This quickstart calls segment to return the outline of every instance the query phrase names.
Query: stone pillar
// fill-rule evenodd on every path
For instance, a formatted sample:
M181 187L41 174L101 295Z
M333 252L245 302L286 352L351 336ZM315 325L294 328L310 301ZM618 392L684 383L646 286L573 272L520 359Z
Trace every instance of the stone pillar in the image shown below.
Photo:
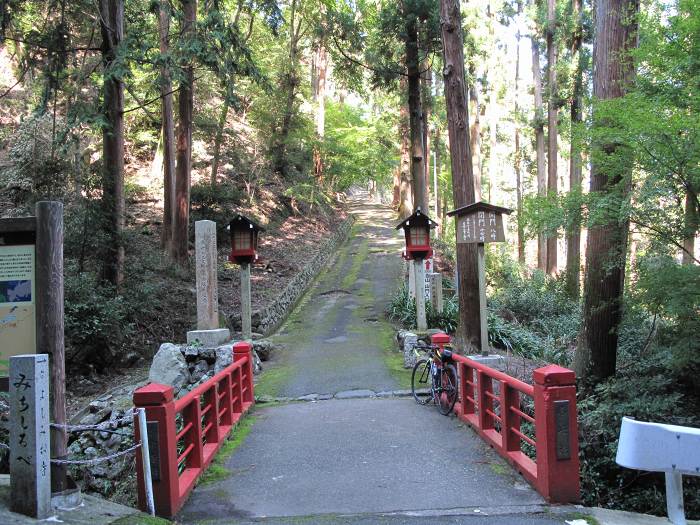
M421 259L417 259L413 261L416 287L415 291L416 301L417 331L423 331L427 330L427 326L425 302L425 295L424 291L425 285L425 274L424 261Z
M12 356L10 360L9 392L10 396L10 463L11 505L13 511L39 519L48 518L51 512L51 479L49 409L49 359L47 354Z
M251 263L243 263L240 268L241 284L241 310L242 332L242 336L244 340L248 341L252 340L252 327L251 286Z
M217 254L216 223L208 220L204 220L195 222L196 281L197 305L197 330L213 330L219 328L218 307Z
M416 288L415 285L415 272L413 266L413 261L408 261L408 291L410 299L415 299L415 292Z
M436 312L442 313L444 309L443 292L442 279L442 275L439 273L430 273L431 289L431 302Z

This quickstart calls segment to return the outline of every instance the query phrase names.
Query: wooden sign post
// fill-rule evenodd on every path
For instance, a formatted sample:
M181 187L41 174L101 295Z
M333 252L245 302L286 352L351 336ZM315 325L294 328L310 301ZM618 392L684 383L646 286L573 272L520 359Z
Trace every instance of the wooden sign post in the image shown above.
M63 203L54 201L41 201L36 204L37 243L36 248L37 274L37 352L47 354L51 357L50 377L52 422L58 425L66 425L65 365L64 324L63 241ZM51 432L51 453L53 458L64 459L67 454L67 434L65 429L59 426ZM55 466L52 470L52 491L61 492L67 490L66 471L64 466Z
M485 243L505 242L505 235L503 221L503 214L510 214L513 210L483 202L478 202L447 212L451 216L457 216L457 243L477 243L478 260L477 258L479 292L480 328L480 344L481 355L485 356L489 354L487 315L486 279L485 274Z
M42 201L37 203L35 209L36 217L0 219L0 349L1 354L0 372L0 388L8 390L9 382L2 368L7 369L11 356L22 354L47 354L51 357L50 376L51 400L50 410L51 420L58 425L66 425L65 384L64 313L63 260L63 204L55 201ZM67 433L60 427L51 432L51 453L54 458L65 458L67 451ZM53 468L51 479L54 492L60 492L66 489L65 468Z

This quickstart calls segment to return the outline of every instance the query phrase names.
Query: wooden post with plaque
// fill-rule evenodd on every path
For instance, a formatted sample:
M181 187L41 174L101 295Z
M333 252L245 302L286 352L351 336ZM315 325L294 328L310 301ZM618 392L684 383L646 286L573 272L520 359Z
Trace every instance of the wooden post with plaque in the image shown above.
M448 216L457 216L457 243L472 243L477 244L478 260L479 302L481 325L481 354L486 357L489 352L487 318L486 282L485 277L485 243L500 242L505 242L505 235L503 215L512 213L511 209L482 202L477 202L448 212Z
M9 387L9 359L15 355L46 354L50 356L51 421L59 425L66 425L64 337L63 244L63 203L52 201L41 201L36 204L36 217L0 219L0 389L7 391ZM56 459L65 458L67 451L67 436L64 428L58 427L51 432L51 456ZM51 477L53 492L62 492L66 487L65 467L54 467Z

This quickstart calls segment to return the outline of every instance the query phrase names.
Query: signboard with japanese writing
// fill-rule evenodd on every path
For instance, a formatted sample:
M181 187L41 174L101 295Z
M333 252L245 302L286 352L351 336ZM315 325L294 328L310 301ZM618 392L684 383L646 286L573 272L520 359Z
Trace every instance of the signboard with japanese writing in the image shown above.
M458 231L457 242L462 243L479 243L504 242L505 238L502 214L494 211L480 210L458 217Z
M14 355L31 354L36 352L35 272L35 235L33 231L7 231L7 219L3 219L0 223L0 378L7 378L9 373L9 358ZM28 221L12 220L14 226L27 227Z

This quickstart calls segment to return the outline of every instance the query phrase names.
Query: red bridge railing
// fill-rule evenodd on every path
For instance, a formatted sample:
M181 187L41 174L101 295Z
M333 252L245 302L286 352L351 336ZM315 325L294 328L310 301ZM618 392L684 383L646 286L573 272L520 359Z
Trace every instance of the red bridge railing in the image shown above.
M241 417L254 403L251 345L247 343L237 343L233 345L233 363L219 373L178 400L174 400L173 390L171 386L153 383L136 390L133 397L135 406L146 409L154 499L156 514L170 519L180 510L199 477L209 465L232 429ZM137 458L138 499L141 510L146 510L146 499L140 449ZM136 420L136 438L138 441L140 430Z
M458 369L459 397L455 410L458 417L470 425L475 431L528 480L547 501L554 503L570 503L580 501L580 484L575 376L575 372L556 365L550 365L533 371L533 386L461 355L453 354L455 364ZM442 346L450 340L445 334L435 334L432 343Z

